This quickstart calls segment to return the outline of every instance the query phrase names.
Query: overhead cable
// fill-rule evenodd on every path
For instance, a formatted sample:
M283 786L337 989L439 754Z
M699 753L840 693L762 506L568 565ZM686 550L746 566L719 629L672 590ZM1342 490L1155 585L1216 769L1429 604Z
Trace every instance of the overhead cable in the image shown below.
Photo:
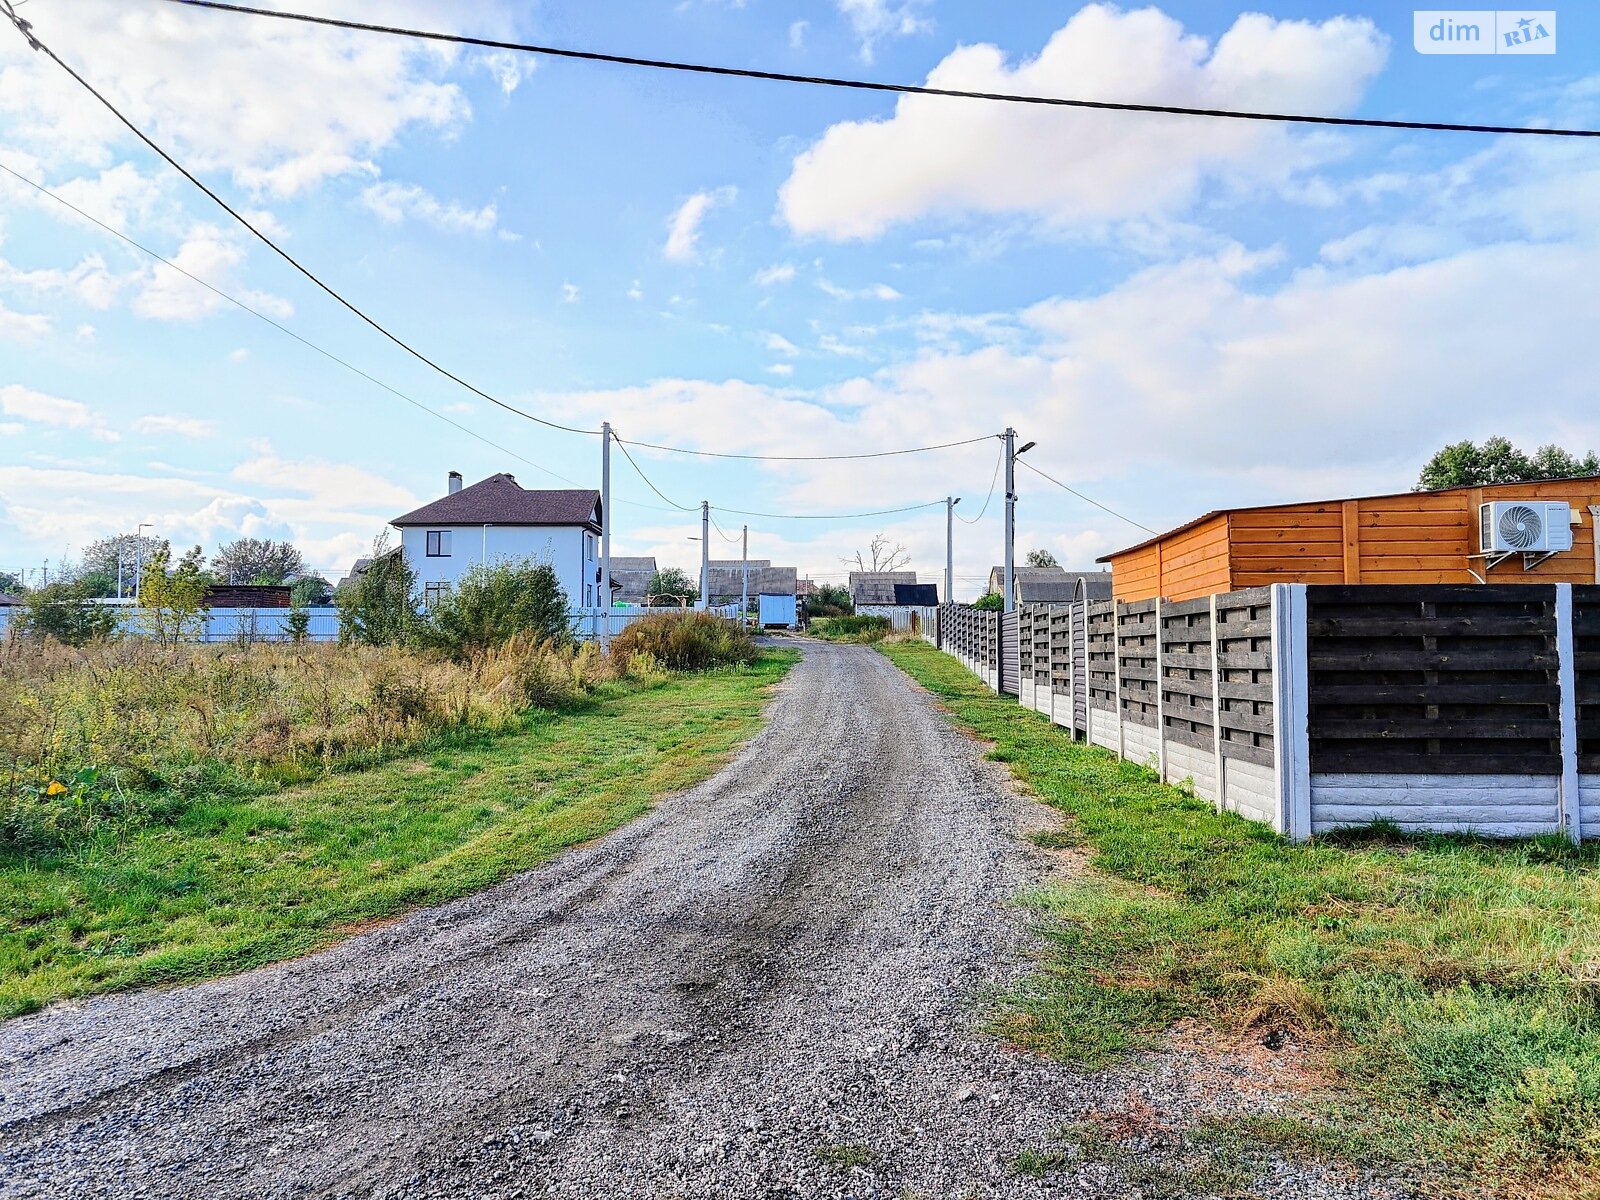
M957 519L966 524L972 525L981 521L991 502L996 490L1000 468L1004 460L1005 448L1003 444L998 454L988 493L982 507L975 518L969 519L961 516L959 512L955 513Z
M894 94L917 95L1028 105L1276 123L1403 130L1567 137L1598 137L1600 129L1491 125L1454 122L1366 118L1240 110L979 91L837 77L800 74L641 57L443 33L412 28L380 25L287 11L278 11L208 0L166 0L179 5L437 42L668 71Z
M1018 463L1083 501L1135 527L1153 535L1158 535L1157 531L1121 513L1069 486L1023 459L1017 458Z

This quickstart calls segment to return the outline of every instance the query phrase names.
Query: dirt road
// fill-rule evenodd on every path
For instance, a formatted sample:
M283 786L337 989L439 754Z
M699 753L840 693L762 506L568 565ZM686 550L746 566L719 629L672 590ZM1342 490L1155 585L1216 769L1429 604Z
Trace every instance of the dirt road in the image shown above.
M1082 1195L1099 1189L1074 1172L1037 1181L1014 1175L1009 1160L1100 1101L1101 1084L1005 1050L973 1032L975 1002L1017 971L1022 929L1005 902L1039 865L1017 831L1027 806L895 668L870 649L812 644L785 684L766 729L727 770L609 838L466 900L422 912L317 956L197 987L101 998L0 1026L0 1194L8 1196L537 1196L570 1197Z

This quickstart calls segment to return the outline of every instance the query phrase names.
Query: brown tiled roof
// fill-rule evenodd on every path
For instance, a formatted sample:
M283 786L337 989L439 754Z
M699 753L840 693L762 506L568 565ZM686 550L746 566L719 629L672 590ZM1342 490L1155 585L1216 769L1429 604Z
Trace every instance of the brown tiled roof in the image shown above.
M498 474L448 495L392 520L390 524L397 527L467 525L585 526L598 530L596 515L600 497L598 491L590 489L540 490L523 489L510 474Z

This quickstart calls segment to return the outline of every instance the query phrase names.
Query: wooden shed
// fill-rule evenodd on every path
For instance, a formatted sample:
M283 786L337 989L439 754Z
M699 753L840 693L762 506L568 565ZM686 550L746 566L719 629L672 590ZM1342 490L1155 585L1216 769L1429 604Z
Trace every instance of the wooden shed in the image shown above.
M1126 602L1158 598L1177 601L1276 583L1348 584L1543 583L1600 583L1600 550L1594 533L1600 513L1600 476L1214 511L1166 533L1100 559L1111 564L1115 599ZM1521 554L1493 564L1480 554L1479 505L1497 500L1564 501L1570 506L1573 547L1525 567Z

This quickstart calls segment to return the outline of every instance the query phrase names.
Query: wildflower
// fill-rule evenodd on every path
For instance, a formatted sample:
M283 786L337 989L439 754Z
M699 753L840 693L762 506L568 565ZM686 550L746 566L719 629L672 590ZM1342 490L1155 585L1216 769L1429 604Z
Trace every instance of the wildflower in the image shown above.
M69 789L59 781L52 780L46 790L46 795L52 797L66 793Z

